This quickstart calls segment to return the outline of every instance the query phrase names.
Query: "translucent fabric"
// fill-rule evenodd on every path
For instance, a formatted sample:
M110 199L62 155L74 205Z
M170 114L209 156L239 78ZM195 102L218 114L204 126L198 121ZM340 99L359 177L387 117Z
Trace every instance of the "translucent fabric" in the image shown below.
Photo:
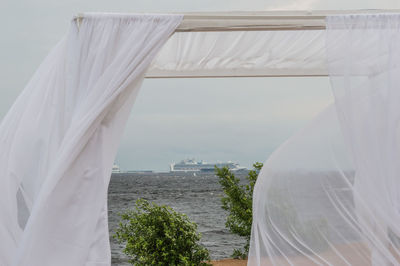
M400 265L400 70L398 66L400 61L400 14L379 15L357 15L331 16L327 18L327 59L335 103L312 121L309 125L292 137L270 156L261 171L254 191L252 236L248 265Z
M70 31L45 60L3 120L0 127L0 265L42 266L111 265L107 219L107 190L112 166L121 134L147 68L159 50L180 23L182 15L129 15L85 14L80 26L73 21Z
M152 63L147 75L149 77L168 77L173 76L177 77L250 76L298 76L327 75L325 48L325 31L318 30L302 31L241 31L219 32L179 32L174 34L166 44Z

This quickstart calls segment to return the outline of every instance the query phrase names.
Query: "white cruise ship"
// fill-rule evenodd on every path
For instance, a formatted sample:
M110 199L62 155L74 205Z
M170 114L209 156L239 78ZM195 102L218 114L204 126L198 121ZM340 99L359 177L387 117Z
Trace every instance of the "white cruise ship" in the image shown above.
M177 163L172 163L170 166L170 172L209 172L214 171L215 165L219 168L223 167L227 167L232 171L243 171L248 169L244 167L242 167L237 163L235 163L230 161L226 162L209 163L202 161L196 161L193 159L187 159Z
M114 164L112 168L112 173L121 173L120 167L116 164Z

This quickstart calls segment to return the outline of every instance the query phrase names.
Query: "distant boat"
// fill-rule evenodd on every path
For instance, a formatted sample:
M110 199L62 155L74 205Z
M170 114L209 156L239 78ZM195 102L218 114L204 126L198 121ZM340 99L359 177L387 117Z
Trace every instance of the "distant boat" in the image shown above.
M112 168L112 173L121 173L120 167L116 164L114 164Z
M224 162L209 163L202 161L196 161L193 159L187 159L177 163L172 163L170 166L170 172L213 172L216 165L218 168L227 167L232 171L244 171L248 169L244 167L241 167L238 163L230 162L232 161Z
M129 170L125 171L125 173L129 173L142 174L150 174L154 172L153 170Z

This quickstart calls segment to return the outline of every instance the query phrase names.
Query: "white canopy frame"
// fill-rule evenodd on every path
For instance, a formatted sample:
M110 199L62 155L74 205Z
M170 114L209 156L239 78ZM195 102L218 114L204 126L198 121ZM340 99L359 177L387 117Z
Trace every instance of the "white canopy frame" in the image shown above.
M174 32L208 32L217 31L221 32L226 31L272 31L295 30L325 30L326 26L325 17L331 15L385 13L399 13L400 9L392 9L388 10L382 9L368 9L364 10L327 10L305 11L265 11L243 12L239 11L225 12L189 12L183 13L184 17L181 23ZM84 17L83 12L74 17L79 25Z
M184 17L181 23L175 31L177 33L214 32L228 32L275 31L318 31L322 33L326 28L326 17L330 15L389 13L399 13L400 9L368 9L364 10L327 10L305 11L266 11L244 12L237 11L227 12L191 12L183 13ZM186 70L179 72L172 70L163 70L151 68L146 74L146 78L222 78L245 77L324 77L328 76L327 70L323 68L295 69L277 69L273 68L257 69L219 69L218 71L202 69L201 72L197 71ZM85 14L78 14L74 19L79 26Z

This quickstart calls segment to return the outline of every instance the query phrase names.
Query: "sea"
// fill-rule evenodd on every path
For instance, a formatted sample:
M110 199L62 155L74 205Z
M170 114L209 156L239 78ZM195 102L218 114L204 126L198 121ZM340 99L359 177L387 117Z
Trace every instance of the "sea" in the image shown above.
M158 204L163 204L171 206L175 210L187 214L190 220L196 222L198 226L198 230L202 235L201 244L205 246L210 252L211 259L216 259L229 258L234 249L243 247L245 242L244 238L232 234L225 228L225 224L227 213L221 207L221 197L223 193L217 178L213 172L208 173L116 173L112 174L111 180L108 193L109 219L109 225L112 255L112 265L119 266L126 266L130 265L127 258L122 251L123 248L113 237L120 221L120 213L133 207L139 197ZM244 180L246 173L238 173L236 176Z

